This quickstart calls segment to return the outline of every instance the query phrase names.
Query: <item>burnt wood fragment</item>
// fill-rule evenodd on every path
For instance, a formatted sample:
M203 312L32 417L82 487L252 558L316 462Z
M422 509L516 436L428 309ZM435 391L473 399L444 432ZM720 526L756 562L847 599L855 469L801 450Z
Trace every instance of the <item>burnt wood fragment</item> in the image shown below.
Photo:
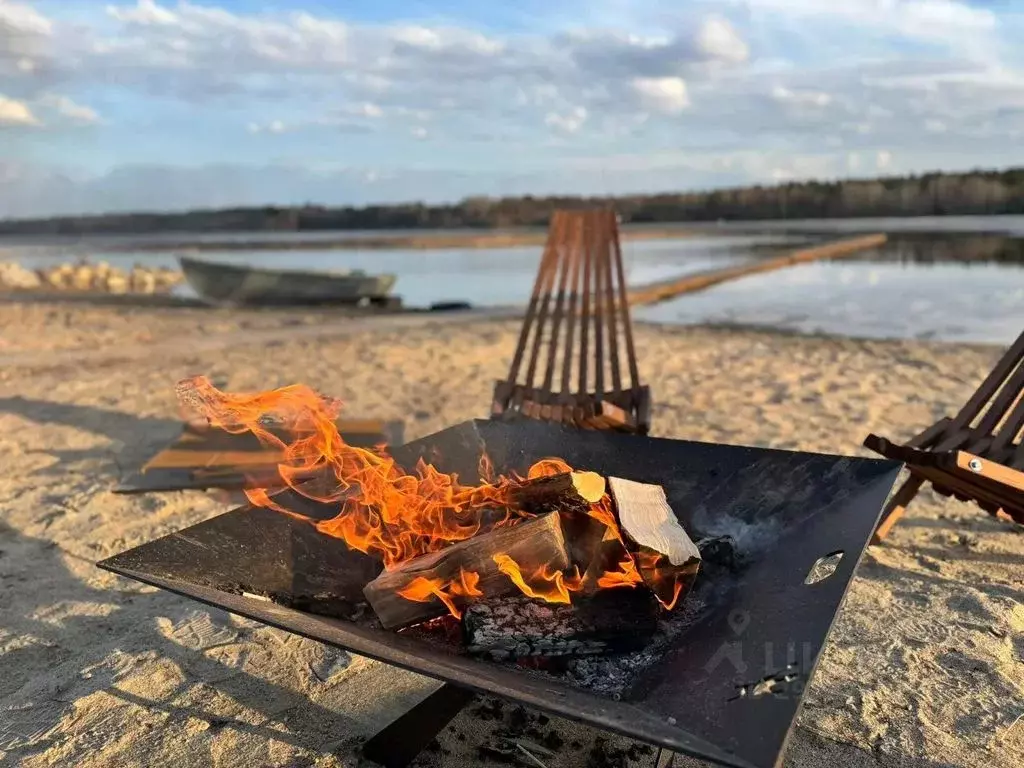
M577 600L571 605L545 603L525 597L513 597L476 602L467 608L462 619L465 642L469 653L497 660L510 660L528 657L582 656L631 652L644 647L657 629L657 604L648 590L639 587L610 589Z
M701 566L702 572L711 568L723 570L727 572L734 573L739 569L740 561L739 555L737 554L735 540L730 535L721 535L701 539L696 542L696 546L701 556Z
M509 491L508 501L510 506L518 510L535 514L554 511L569 512L585 512L591 504L599 501L606 494L606 483L604 478L594 472L567 472L525 480L512 486Z

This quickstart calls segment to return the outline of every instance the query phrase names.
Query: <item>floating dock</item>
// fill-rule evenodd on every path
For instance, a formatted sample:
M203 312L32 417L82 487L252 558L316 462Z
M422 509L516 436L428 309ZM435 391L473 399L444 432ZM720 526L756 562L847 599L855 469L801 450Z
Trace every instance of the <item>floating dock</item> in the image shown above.
M635 288L628 293L630 306L643 306L668 300L683 294L698 291L725 282L758 273L768 272L800 264L852 255L865 250L883 245L887 240L886 234L873 234L834 241L794 251L778 257L750 262L723 269L692 274Z

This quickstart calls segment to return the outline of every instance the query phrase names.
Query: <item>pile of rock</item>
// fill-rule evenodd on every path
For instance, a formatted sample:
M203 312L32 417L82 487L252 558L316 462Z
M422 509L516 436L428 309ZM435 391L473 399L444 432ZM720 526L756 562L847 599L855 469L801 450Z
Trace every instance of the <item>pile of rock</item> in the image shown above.
M183 275L177 270L160 267L150 267L135 265L129 273L101 261L95 264L80 262L73 264L63 264L33 271L14 263L0 263L0 289L41 289L122 294L131 293L153 294L166 292L183 280Z

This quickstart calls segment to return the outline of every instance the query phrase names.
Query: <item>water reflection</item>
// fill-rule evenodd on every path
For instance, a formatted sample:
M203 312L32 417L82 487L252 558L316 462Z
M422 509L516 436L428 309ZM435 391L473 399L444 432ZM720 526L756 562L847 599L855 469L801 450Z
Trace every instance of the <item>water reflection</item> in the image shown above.
M1024 239L972 236L957 238L895 237L881 249L853 258L809 264L739 280L658 305L636 310L636 319L677 324L722 323L776 328L805 333L821 333L870 338L906 338L1008 344L1024 330Z
M991 263L1014 265L1024 265L1024 238L1013 238L994 235L890 235L888 242L881 248L866 252L852 260L885 263L922 264L932 264L953 262L966 264Z

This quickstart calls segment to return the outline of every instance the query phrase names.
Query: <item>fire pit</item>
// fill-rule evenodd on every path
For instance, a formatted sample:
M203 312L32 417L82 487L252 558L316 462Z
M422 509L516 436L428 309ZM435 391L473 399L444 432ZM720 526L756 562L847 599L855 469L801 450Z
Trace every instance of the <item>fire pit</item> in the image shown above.
M447 578L433 584L453 602L451 612L435 593L405 603L435 607L410 618L403 603L392 619L367 587L382 575L381 557L354 550L326 532L338 512L339 504L309 499L312 494L289 489L258 505L246 506L102 561L99 567L289 631L439 679L449 683L367 743L365 752L387 766L405 765L479 690L727 766L777 766L826 638L900 465L894 462L661 439L576 429L540 422L471 421L392 450L399 466L412 469L420 459L467 482L478 479L489 462L495 473L526 477L534 464L555 455L577 469L663 488L672 512L700 551L700 570L679 566L671 572L679 603L666 610L674 595L653 589L604 589L585 612L515 594L475 602L471 597L487 579ZM493 529L502 536L528 523ZM528 525L544 528L544 515L536 515ZM459 563L484 562L471 553ZM541 531L537 542L551 542L548 532ZM579 541L567 536L569 551Z

